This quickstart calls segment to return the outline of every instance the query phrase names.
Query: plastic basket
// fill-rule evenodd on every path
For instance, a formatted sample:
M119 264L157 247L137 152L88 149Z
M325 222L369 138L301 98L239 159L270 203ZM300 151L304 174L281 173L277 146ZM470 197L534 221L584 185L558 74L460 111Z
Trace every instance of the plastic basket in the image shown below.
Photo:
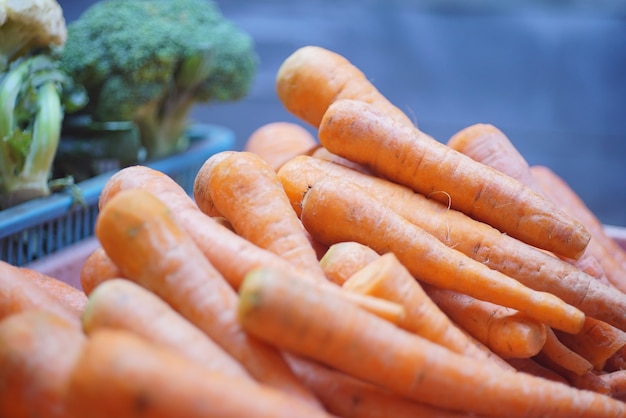
M0 211L0 258L16 266L21 266L55 253L94 235L94 229L98 211L97 205L100 192L107 181L115 171L114 170L78 183L86 204L82 206L75 205L72 195L66 192L55 193L48 197L29 201L14 207ZM233 131L220 125L193 125L191 131L193 132L191 145L186 152L144 164L170 176L191 195L193 182L198 171L207 158L218 152L230 149L234 146L235 136Z

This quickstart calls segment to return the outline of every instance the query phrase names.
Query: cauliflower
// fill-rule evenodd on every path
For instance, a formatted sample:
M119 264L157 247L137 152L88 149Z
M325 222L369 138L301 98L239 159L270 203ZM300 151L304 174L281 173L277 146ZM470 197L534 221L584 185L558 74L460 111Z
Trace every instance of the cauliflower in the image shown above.
M66 23L61 6L54 0L0 0L0 71L5 71L10 62L27 53L37 49L63 45L66 41L67 33Z

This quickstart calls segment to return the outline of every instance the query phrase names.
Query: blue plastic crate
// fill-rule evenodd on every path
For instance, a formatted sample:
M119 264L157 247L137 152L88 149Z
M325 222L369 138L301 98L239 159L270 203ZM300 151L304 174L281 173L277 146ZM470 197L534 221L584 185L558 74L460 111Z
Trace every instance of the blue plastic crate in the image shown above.
M93 236L98 210L97 206L100 193L105 184L115 171L111 171L78 183L85 202L85 206L73 205L73 198L70 192L55 193L48 197L32 200L11 208L0 211L0 258L16 266L22 266ZM189 149L183 153L144 164L170 176L191 195L195 176L202 165L212 154L234 148L235 141L235 133L226 127L202 124L193 126L190 131L192 141Z

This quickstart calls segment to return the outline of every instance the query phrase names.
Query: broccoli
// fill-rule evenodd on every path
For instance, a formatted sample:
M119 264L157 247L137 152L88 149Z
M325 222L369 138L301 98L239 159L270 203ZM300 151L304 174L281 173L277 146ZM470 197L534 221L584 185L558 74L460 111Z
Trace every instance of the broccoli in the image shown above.
M50 195L50 188L48 183L61 134L61 126L65 112L74 112L86 104L87 96L81 86L76 86L71 78L59 68L59 61L52 51L38 51L13 60L6 71L0 74L0 209L5 208L34 198Z
M50 46L60 46L66 41L66 24L61 6L54 0L0 0L0 71L6 71L10 62L40 47L46 48Z
M258 59L252 38L223 16L217 5L210 0L103 0L92 5L75 21L68 25L68 34L61 58L62 67L87 90L89 102L82 112L97 122L132 121L138 126L141 142L149 158L160 158L187 148L189 141L186 135L191 108L198 102L229 101L238 100L247 94L255 73Z

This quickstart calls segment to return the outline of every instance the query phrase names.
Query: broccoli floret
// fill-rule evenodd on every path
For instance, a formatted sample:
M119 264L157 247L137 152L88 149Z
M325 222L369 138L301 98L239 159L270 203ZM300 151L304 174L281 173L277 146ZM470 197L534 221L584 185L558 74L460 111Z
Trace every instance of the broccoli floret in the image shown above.
M25 201L50 194L48 182L61 133L61 126L65 112L77 111L86 103L87 97L81 86L76 86L68 75L59 68L58 60L51 52L33 54L15 59L6 71L0 74L0 209L12 206Z
M75 80L86 88L90 101L83 111L95 121L134 121L139 129L141 140L149 158L156 158L172 154L185 148L189 142L185 134L188 127L191 108L198 102L231 101L240 99L248 93L258 61L252 37L225 18L216 4L209 0L103 0L94 4L75 21L68 25L68 34L61 59L62 66Z
M54 0L0 0L0 71L5 71L11 61L36 49L62 45L66 39L66 24L61 6Z

